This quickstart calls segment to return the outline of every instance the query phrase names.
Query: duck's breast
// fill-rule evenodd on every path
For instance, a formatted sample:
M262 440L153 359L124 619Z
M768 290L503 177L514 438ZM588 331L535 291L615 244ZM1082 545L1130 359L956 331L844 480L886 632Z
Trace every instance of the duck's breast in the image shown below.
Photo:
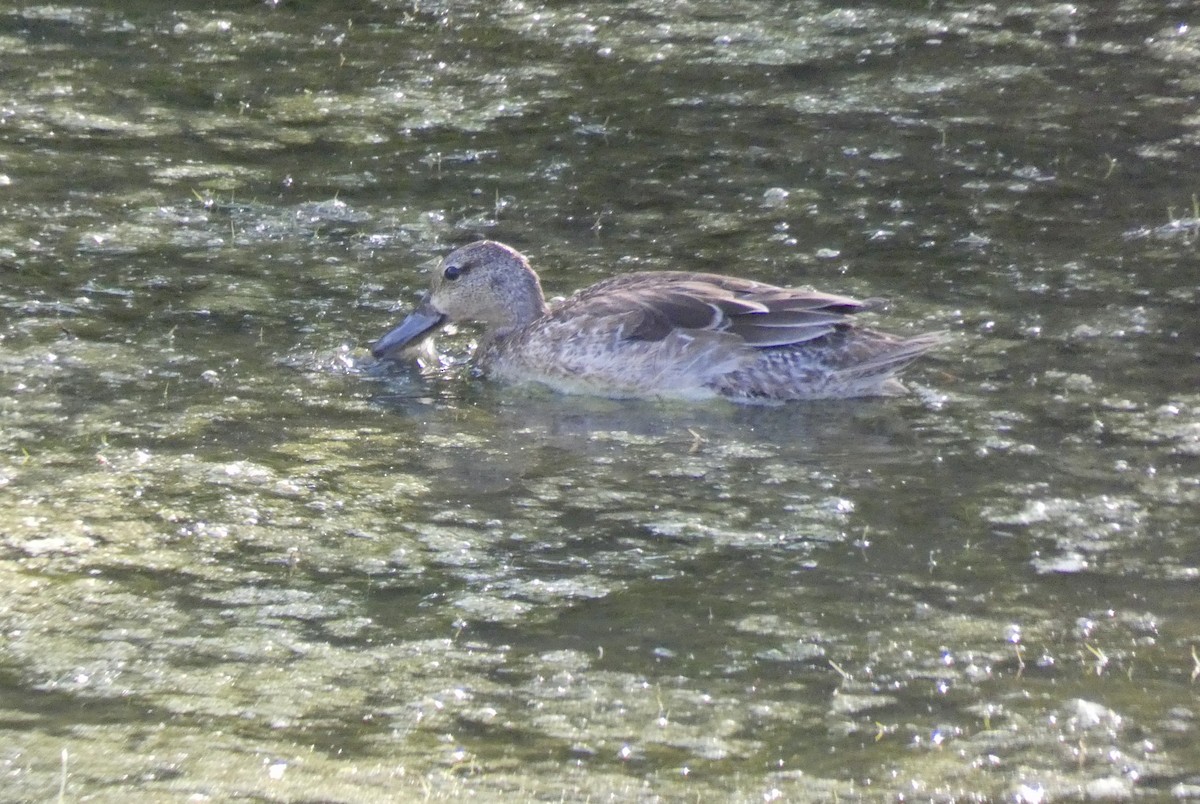
M713 396L712 383L718 377L749 365L755 357L740 337L723 332L676 330L658 340L641 340L628 337L629 321L620 315L574 316L564 319L548 318L486 346L481 357L481 367L492 377L511 382L539 382L564 392L593 394L614 397L659 397L700 398Z

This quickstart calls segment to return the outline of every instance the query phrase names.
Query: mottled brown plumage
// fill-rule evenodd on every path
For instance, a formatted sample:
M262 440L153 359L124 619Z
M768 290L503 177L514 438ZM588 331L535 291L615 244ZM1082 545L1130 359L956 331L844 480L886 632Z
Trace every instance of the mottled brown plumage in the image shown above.
M448 321L474 321L484 325L485 333L475 359L488 375L513 382L540 382L561 391L620 397L674 397L691 399L720 396L744 403L893 394L903 389L894 375L943 338L938 332L906 339L855 326L850 316L869 307L869 303L811 290L782 288L735 277L689 272L645 272L617 276L601 281L552 306L547 306L537 276L521 253L494 241L482 241L457 249L444 260L419 308L372 347L377 357L391 357Z

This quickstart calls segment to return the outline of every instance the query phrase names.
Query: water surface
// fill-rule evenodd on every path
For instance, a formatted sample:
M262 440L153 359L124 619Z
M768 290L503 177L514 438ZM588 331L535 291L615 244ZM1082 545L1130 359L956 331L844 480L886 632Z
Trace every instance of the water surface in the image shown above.
M4 791L11 800L391 800L415 796L590 800L1051 800L1200 794L1197 728L1200 402L1196 348L1197 22L1190 4L666 3L288 3L165 9L159 4L26 5L0 13L6 92L0 102L0 509ZM905 398L762 408L591 400L491 385L468 370L469 329L439 340L443 358L427 367L372 365L366 348L423 289L437 257L481 235L525 250L555 295L621 271L684 267L894 300L872 324L901 334L950 329L949 346L912 369Z

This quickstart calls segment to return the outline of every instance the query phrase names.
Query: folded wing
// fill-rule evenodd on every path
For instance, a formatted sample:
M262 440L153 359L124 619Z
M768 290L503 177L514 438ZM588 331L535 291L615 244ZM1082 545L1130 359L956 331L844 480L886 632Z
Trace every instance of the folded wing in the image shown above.
M615 277L593 286L563 303L575 315L615 316L623 322L623 338L641 341L660 341L681 330L697 332L709 331L735 334L748 346L762 348L800 344L848 327L850 316L870 306L867 302L811 290L789 289L741 279L716 275L667 272L654 272Z

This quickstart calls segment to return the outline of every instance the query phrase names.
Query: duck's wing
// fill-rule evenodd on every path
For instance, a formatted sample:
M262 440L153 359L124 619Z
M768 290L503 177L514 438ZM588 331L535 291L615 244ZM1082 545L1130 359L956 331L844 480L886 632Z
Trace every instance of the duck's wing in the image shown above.
M847 326L851 315L870 306L867 302L811 290L783 288L734 277L676 272L657 272L618 276L590 287L568 300L564 306L572 315L609 316L621 321L623 338L641 341L660 341L679 331L698 333L706 331L727 333L737 336L747 345L757 348L798 344L816 339Z

